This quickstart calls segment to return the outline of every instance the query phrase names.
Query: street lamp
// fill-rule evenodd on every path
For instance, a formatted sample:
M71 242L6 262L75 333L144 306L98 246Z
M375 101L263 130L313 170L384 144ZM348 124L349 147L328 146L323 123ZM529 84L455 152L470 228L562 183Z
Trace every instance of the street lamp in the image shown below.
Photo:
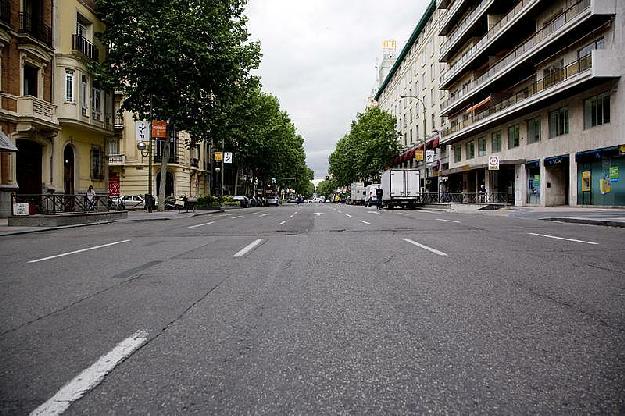
M423 165L423 175L422 173L423 181L423 193L425 193L426 187L427 166L426 161L426 152L427 130L427 121L426 106L424 101L419 97L411 95L401 95L399 99L410 98L416 99L416 100L421 103L422 107L423 117L423 160L422 159Z
M137 148L141 153L142 157L148 157L148 192L147 197L145 202L147 205L148 214L152 212L152 165L152 140L150 136L148 144L144 142L140 142L137 144ZM163 180L163 178L160 179Z

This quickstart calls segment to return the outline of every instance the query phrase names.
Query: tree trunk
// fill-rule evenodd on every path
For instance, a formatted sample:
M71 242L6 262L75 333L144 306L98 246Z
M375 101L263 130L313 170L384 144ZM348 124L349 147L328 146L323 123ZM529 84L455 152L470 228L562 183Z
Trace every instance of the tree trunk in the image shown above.
M166 195L165 195L167 176L167 167L170 151L170 143L169 139L164 141L163 150L161 157L160 181L158 193L158 211L162 212L165 211L165 201Z

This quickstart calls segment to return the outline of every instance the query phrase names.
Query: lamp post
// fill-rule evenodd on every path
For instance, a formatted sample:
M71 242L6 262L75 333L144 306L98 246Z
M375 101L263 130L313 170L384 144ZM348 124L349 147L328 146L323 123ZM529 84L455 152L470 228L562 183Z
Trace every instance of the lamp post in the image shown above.
M148 213L152 213L152 138L150 137L147 147L145 142L140 142L137 144L137 148L141 153L142 157L148 157L149 160L148 165L148 197L146 201Z
M423 171L422 175L423 179L423 193L425 193L426 185L427 168L426 159L426 153L427 131L427 121L426 106L423 100L419 97L411 95L401 95L399 99L410 98L416 99L416 100L421 103L422 107L423 117L423 160L422 159L423 165Z

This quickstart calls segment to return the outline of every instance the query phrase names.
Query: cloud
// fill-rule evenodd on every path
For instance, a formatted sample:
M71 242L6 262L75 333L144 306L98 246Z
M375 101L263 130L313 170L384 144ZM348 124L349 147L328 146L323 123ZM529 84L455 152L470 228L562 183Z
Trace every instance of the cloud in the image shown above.
M376 80L376 61L381 55L382 40L393 39L398 40L398 53L410 35L429 1L423 0L296 0L249 0L247 11L249 19L248 27L253 39L261 41L263 60L259 71L265 91L277 96L283 109L289 113L299 132L304 137L308 164L315 172L316 177L326 177L328 165L327 159L337 142L348 130L357 113L363 111Z

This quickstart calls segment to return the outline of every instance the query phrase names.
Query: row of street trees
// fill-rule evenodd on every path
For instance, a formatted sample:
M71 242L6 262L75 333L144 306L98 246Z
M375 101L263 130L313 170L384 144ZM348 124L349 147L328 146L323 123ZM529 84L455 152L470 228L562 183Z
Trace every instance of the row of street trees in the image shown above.
M223 142L226 150L235 152L236 171L248 173L263 186L273 177L280 181L277 185L294 187L303 192L311 175L305 163L303 141L286 113L282 111L276 98L261 91L260 80L251 73L260 64L260 44L251 41L246 27L247 19L244 13L246 0L97 0L97 10L107 29L100 36L101 42L109 48L104 63L94 63L92 68L99 83L109 89L119 91L124 95L122 110L132 112L138 119L165 120L176 130L189 132L194 142L210 140L218 149ZM170 150L169 141L164 141L161 171L165 171ZM164 195L165 181L161 181L160 195ZM164 209L164 198L159 198L159 209Z
M358 114L356 119L352 122L350 132L338 141L335 151L329 156L329 172L331 176L327 184L322 182L323 188L345 186L353 182L362 181L377 181L381 172L400 151L395 117L377 107L370 107L363 113Z

